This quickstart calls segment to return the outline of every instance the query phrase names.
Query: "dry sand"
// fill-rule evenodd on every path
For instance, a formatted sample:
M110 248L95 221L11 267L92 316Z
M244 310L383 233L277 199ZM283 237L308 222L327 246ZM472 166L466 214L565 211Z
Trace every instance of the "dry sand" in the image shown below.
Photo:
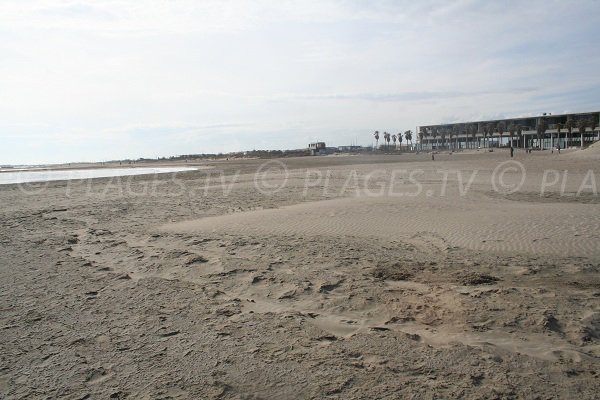
M260 159L200 163L207 169L182 174L29 185L0 186L1 359L0 396L7 398L464 398L596 398L600 388L600 198L597 193L600 176L596 159L599 146L588 149L528 154L518 151L511 165L506 151L439 154L433 162L428 154L389 156L325 157L282 159L285 170L267 170ZM267 165L279 168L278 160Z

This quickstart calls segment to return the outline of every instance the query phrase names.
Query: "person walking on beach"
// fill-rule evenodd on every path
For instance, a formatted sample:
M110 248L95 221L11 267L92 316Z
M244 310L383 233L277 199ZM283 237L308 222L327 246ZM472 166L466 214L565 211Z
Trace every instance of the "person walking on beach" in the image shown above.
M434 151L433 153L432 151L431 156L432 161L434 161L435 157L434 159Z
M510 150L510 157L513 158L514 154L514 149L511 145Z

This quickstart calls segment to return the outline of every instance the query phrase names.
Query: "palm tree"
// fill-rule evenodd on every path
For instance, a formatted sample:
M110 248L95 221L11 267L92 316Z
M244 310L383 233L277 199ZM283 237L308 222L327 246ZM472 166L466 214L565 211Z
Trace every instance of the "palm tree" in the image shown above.
M560 144L560 134L563 127L562 123L558 122L556 125L557 133L557 142L559 146Z
M499 146L500 148L502 136L503 134L506 129L506 125L504 121L500 121L497 125L497 130L499 134L498 148Z
M458 148L458 136L460 135L462 128L460 124L455 124L452 128L453 133L452 131L454 138L455 136L454 150L456 151Z
M423 149L423 139L425 135L425 128L421 127L420 129L419 127L419 131L418 133L421 150Z
M376 142L376 147L374 148L378 149L379 132L380 131L375 131L373 135L374 135Z
M487 125L485 124L480 124L479 126L479 130L483 139L483 146L484 148L486 144L487 132Z
M487 141L488 129L487 124L481 124L481 127L480 127L482 135L483 135L483 147L486 147Z
M386 143L386 149L389 149L389 145L391 137L390 133L384 132L384 140Z
M598 125L598 120L596 116L592 115L590 118L589 125L592 131L592 137L593 139L593 134L595 130ZM600 137L600 132L599 135Z
M397 137L396 134L393 134L391 137L394 144L394 148L398 148L396 146Z
M516 130L516 126L515 126L514 122L510 122L507 129L509 133L510 141L510 146L512 149L513 145L513 137Z
M437 139L438 129L436 128L432 128L432 136L435 142L436 146L437 149L438 145L437 147L438 142L437 144ZM432 151L433 149L433 144L432 146Z
M587 125L587 121L586 120L582 118L577 121L577 127L581 136L581 149L583 149L584 141L584 134L586 130Z
M405 131L404 134L405 141L408 143L410 140L410 146L412 149L412 136L413 134L411 130L407 130L409 131Z
M572 142L572 131L575 126L574 121L571 115L568 115L567 118L565 125L565 129L566 128L568 133L568 137L567 146L569 146Z
M472 138L472 144L474 144L470 147L474 147L474 145L476 141L477 130L477 126L475 124L471 124L469 127L469 132Z
M489 146L489 141L491 140L493 144L493 134L495 130L495 128L494 123L490 122L487 126L488 132L488 148Z
M517 134L519 138L519 142L523 137L523 129L521 125L520 124L516 124L515 129ZM525 148L525 144L523 140L522 147Z
M489 140L488 135L490 132L489 128L488 128L487 124L481 124L481 133L483 133L483 147L490 147L490 143Z
M442 128L441 132L442 148L444 148L444 144L446 135L447 134L447 130L446 128Z
M542 136L544 135L547 129L547 127L546 120L543 118L539 118L538 121L536 129L537 132L538 144L539 149L542 149L541 140Z
M483 124L480 121L479 126L477 129L479 132L479 133L483 139L483 147L485 147L485 138L487 135L487 125Z
M402 150L402 139L403 141L402 134L400 133L398 133L398 138L400 150Z

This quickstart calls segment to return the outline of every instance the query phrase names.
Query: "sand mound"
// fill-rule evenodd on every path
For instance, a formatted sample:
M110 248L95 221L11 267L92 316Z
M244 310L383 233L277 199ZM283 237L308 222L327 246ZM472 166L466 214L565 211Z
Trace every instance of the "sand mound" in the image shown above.
M576 151L571 153L569 153L569 155L577 158L594 159L600 159L600 141L598 141L584 149L580 151Z
M583 256L597 256L597 233L600 229L600 216L591 208L583 204L527 203L498 200L485 203L477 197L468 200L463 197L461 208L447 198L429 198L425 204L420 199L399 199L395 197L370 198L366 197L319 201L279 208L245 212L168 224L161 228L164 232L179 233L224 233L261 234L377 238L402 237L406 240L411 240L421 247L426 247L436 251L446 251L454 246L475 250Z

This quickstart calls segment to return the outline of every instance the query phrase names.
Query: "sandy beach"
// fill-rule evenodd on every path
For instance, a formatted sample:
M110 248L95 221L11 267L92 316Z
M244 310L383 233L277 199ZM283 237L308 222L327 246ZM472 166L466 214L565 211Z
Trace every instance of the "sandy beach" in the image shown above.
M507 149L456 153L414 154L305 157L264 160L222 160L185 163L199 170L180 173L0 186L0 334L0 398L132 399L437 398L597 398L600 388L600 168L599 144L585 150L569 149L559 154L543 151L527 154L519 148L511 160Z

